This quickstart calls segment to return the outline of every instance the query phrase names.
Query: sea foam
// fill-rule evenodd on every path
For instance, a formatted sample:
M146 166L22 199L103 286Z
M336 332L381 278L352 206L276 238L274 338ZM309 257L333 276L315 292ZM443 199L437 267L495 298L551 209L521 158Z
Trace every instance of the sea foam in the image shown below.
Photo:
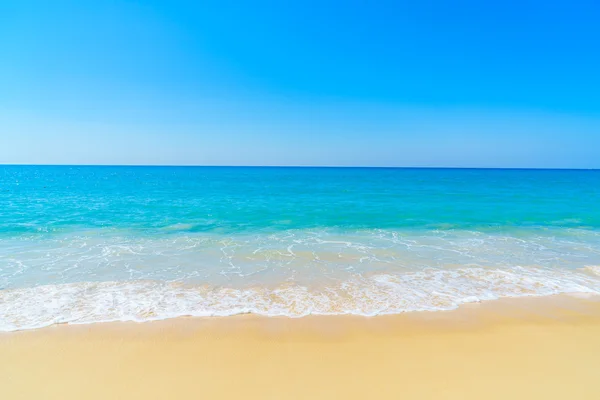
M331 284L311 287L290 282L269 287L261 286L242 288L202 285L188 285L174 282L154 281L88 282L41 286L0 291L0 330L5 331L32 329L61 323L80 324L113 321L149 321L184 316L224 316L247 313L270 316L302 317L308 315L341 315L348 314L368 316L416 311L451 310L465 303L496 299L504 297L541 296L562 293L600 293L600 277L591 275L582 269L573 271L515 267L508 269L463 268L448 270L429 268L422 271L398 274L374 274L367 276L356 274L345 280Z

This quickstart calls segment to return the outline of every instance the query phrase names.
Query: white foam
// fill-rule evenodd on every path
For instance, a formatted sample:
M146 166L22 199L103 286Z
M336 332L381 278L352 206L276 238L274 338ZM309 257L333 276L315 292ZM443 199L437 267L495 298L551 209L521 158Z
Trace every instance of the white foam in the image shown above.
M503 269L469 268L447 269L430 268L417 272L372 274L367 276L355 274L346 279L324 286L310 287L291 282L270 287L263 286L240 288L179 284L171 282L141 280L115 282L89 282L49 285L0 291L0 330L9 331L38 328L59 323L83 324L110 321L147 321L184 316L224 316L245 313L273 316L301 317L311 314L337 315L352 314L368 316L426 310L431 311L453 309L464 303L495 299L503 297L540 296L562 293L600 293L600 277L592 275L586 270L564 270L514 267Z

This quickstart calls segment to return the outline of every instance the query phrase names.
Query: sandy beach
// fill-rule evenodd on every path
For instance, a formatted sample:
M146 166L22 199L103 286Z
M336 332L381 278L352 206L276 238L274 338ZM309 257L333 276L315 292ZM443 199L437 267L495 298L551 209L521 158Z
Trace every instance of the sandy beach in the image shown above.
M199 398L292 399L397 399L454 399L563 398L600 399L598 360L600 356L600 302L597 298L554 297L504 300L471 305L449 312L426 312L368 318L346 317L267 318L248 315L222 318L184 318L148 323L118 323L57 326L36 330L0 334L0 399L195 399Z
M600 2L408 2L104 1L0 1L0 400L600 400L600 57L594 50L600 42Z

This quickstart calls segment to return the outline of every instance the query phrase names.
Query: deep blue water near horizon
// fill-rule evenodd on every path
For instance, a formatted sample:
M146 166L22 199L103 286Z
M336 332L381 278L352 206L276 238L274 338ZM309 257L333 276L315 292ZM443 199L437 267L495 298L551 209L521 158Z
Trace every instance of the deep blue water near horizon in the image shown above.
M29 329L59 322L84 323L112 320L149 320L185 315L228 315L246 312L268 315L351 314L372 315L407 311L449 309L465 302L515 296L600 291L600 170L581 170L242 167L0 166L0 330Z
M600 171L590 170L465 169L391 168L244 167L4 166L0 183L4 198L13 203L19 199L43 226L32 224L32 214L18 218L15 214L5 220L15 230L30 231L55 231L81 223L86 226L109 227L124 225L129 228L150 229L162 227L179 218L190 224L193 231L209 231L213 229L277 229L321 227L325 226L379 228L394 227L432 228L450 224L449 228L521 226L600 227ZM168 211L158 219L151 211ZM3 223L2 233L9 232L11 227Z

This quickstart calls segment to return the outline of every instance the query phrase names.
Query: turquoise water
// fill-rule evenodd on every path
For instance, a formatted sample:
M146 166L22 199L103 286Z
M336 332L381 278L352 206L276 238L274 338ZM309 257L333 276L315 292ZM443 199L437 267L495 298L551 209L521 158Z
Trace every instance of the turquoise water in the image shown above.
M28 329L61 322L82 323L117 320L150 320L186 315L228 315L250 312L266 315L349 314L373 315L409 311L450 309L467 302L510 296L543 295L566 292L600 293L600 171L549 170L301 168L0 166L0 330Z

